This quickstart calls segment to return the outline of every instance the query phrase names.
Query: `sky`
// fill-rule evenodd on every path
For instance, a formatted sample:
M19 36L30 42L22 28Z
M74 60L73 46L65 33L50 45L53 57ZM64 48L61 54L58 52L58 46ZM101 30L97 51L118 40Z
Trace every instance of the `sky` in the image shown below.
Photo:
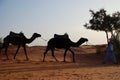
M35 39L32 43L28 44L32 46L37 45L46 46L49 39L53 38L54 36L54 34L58 34L62 35L67 32L70 38L73 42L76 42L82 37L88 38L90 44L94 45L97 44L106 44L106 37L105 32L99 32L91 30L86 29L84 26L85 23L88 23L91 18L91 15L89 11L90 9L96 11L101 10L99 9L103 8L108 11L106 12L109 14L111 14L115 12L120 10L120 0L0 0L0 38L2 38L6 37L9 33L10 31L17 32L15 33L23 32L27 38L30 38L33 34L34 33L38 33L42 35L42 36L43 37ZM45 39L46 41L42 40Z

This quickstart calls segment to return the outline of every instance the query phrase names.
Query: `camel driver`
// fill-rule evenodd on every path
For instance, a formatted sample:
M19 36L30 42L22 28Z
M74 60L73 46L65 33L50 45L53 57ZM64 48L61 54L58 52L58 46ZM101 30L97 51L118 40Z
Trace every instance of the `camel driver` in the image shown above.
M118 64L118 63L115 56L113 49L112 39L109 39L107 48L106 49L106 53L105 57L103 61L103 65L104 64L109 60L112 60L114 64Z

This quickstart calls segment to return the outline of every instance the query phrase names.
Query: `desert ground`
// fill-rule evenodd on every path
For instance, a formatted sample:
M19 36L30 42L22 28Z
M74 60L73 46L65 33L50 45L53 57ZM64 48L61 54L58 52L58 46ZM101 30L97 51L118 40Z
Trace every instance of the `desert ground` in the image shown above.
M72 62L72 56L70 52L68 51L67 53L66 62L63 62L64 49L55 49L55 55L58 60L59 60L57 63L51 55L51 52L49 51L46 56L45 61L46 62L42 62L43 56L43 54L46 48L46 46L36 46L28 47L27 45L27 53L30 60L26 61L26 59L24 53L23 48L20 48L15 60L13 58L15 52L17 48L15 47L17 46L10 46L8 49L9 60L6 60L6 56L4 54L4 49L3 49L1 54L0 55L0 80L120 80L120 67L119 62L117 65L112 63L110 60L107 64L102 64L102 60L103 60L105 54L104 52L105 46L103 45L99 47L103 48L100 50L102 50L100 54L96 54L96 46L84 45L82 45L82 46L74 48L70 48L74 51L75 55L75 63Z

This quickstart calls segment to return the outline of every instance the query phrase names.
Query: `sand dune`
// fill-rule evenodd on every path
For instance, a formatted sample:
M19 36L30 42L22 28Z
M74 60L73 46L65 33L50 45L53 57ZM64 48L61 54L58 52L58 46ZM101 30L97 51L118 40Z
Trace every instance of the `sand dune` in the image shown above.
M27 47L27 50L28 56L30 59L31 60L27 61L26 62L24 52L22 48L20 48L20 50L17 55L15 61L13 58L16 48L15 46L10 46L8 50L8 53L10 60L6 60L6 56L4 54L4 50L2 50L2 54L0 56L0 80L119 80L120 78L120 68L119 64L117 65L116 65L111 62L106 63L108 64L103 64L101 63L104 56L104 54L103 52L100 54L96 54L96 48L92 46L81 46L77 48L72 48L72 49L75 53L75 58L76 62L74 64L72 61L72 57L70 52L67 53L66 62L63 62L64 49L56 49L55 51L55 55L58 60L59 60L57 63L51 55L51 54L50 50L46 56L45 62L42 62L43 56L44 50L45 52L46 47L42 46ZM103 47L102 50L104 50L105 47L101 46Z

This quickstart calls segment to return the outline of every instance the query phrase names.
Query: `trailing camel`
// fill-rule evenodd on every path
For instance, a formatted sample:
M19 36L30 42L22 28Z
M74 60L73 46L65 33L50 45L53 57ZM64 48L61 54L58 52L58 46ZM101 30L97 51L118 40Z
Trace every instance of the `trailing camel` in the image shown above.
M54 55L54 49L56 48L60 48L58 49L62 48L65 49L64 56L64 61L65 63L66 54L68 50L72 53L73 58L73 62L75 62L74 56L74 52L69 48L72 47L78 47L83 43L89 40L86 38L81 38L77 41L79 42L75 42L77 43L71 41L69 38L65 38L63 34L63 37L62 37L58 35L59 36L54 35L54 38L50 39L48 42L47 48L46 49L44 53L43 62L45 61L45 57L48 51L51 50L52 52L52 56L56 59L54 60L58 61Z
M14 56L14 60L18 52L20 47L22 46L24 48L24 52L27 60L29 60L28 56L27 55L26 48L26 44L28 44L32 42L34 40L39 37L41 37L41 35L36 33L34 33L30 39L27 39L22 32L20 33L15 33L11 31L9 35L4 38L2 48L1 46L0 50L3 48L5 48L5 54L7 58L8 59L9 59L7 53L7 51L9 44L17 45L18 46L16 52Z

